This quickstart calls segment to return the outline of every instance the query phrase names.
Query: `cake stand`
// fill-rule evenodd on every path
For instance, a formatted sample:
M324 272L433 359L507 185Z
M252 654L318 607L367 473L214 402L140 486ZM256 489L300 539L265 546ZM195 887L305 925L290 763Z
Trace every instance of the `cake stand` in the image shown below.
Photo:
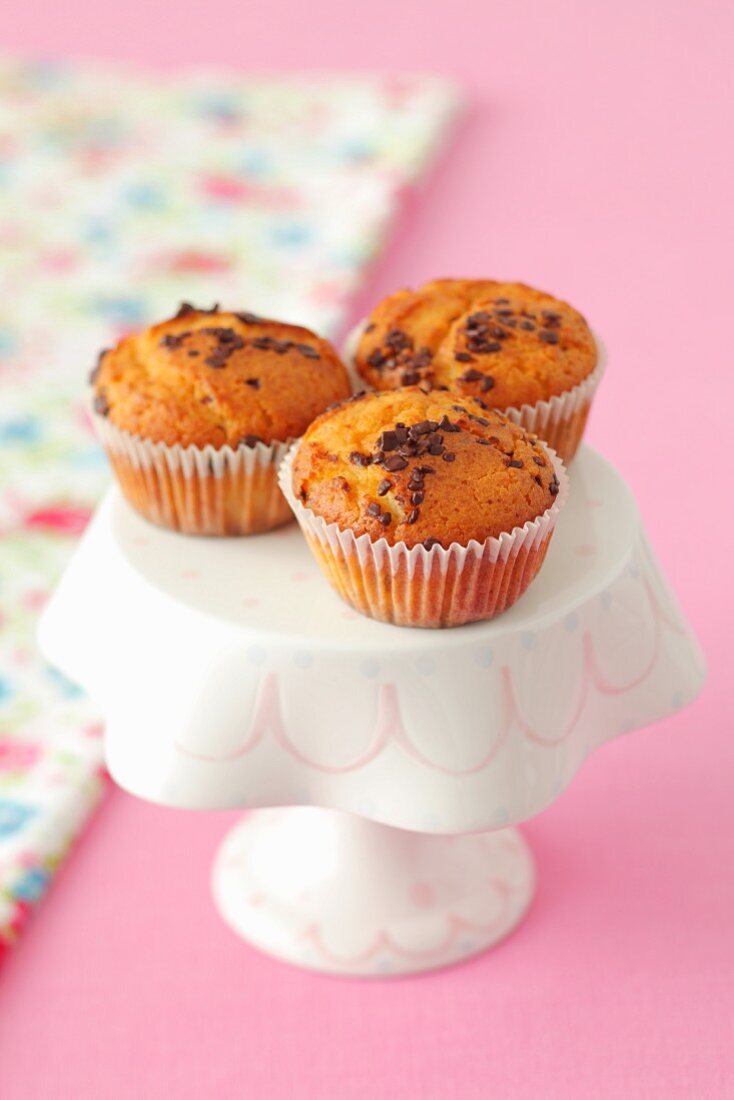
M492 622L439 631L396 628L352 612L328 587L294 524L247 540L185 537L147 525L113 489L101 505L43 616L40 637L46 657L87 690L106 714L106 755L110 773L123 788L142 798L182 809L254 809L225 838L213 868L213 894L222 916L242 937L273 955L316 970L355 975L402 973L450 964L496 942L518 923L533 897L534 873L531 855L515 826L556 800L590 752L613 737L668 715L694 698L704 679L703 660L650 551L631 492L607 462L584 447L571 470L571 492L541 574L513 609Z

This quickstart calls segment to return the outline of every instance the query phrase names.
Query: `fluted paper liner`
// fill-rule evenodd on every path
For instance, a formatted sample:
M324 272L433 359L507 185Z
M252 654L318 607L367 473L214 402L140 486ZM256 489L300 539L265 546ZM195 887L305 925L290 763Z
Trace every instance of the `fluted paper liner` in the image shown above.
M93 413L92 417L96 431L106 451L124 496L135 509L151 522L183 533L206 535L244 535L269 530L292 519L291 511L278 486L277 470L291 442L220 448L173 445L147 440L116 427L106 418Z
M606 351L599 338L594 334L598 357L597 367L581 382L563 393L533 404L524 404L518 408L513 406L497 410L528 431L539 436L567 465L571 462L581 442L593 399L606 367ZM364 320L354 328L345 341L343 354L354 388L364 388L369 384L359 375L354 362L355 354L366 324Z
M391 546L384 537L374 541L367 534L359 535L326 521L297 500L292 484L292 465L299 443L293 444L280 466L279 484L311 549L333 587L355 609L374 618L401 626L448 627L491 618L509 608L525 591L543 563L558 516L568 496L569 482L563 463L551 448L546 447L560 485L553 505L541 515L519 527L482 542L472 540L465 546L453 542L447 550L438 544L429 550L421 545L411 548L402 542Z

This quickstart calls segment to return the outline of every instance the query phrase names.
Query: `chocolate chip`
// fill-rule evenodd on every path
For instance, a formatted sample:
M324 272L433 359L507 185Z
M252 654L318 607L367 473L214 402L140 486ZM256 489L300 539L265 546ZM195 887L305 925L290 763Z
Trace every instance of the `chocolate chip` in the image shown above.
M190 333L187 331L179 334L168 333L161 337L159 341L159 346L164 347L170 350L174 350L181 346L184 340Z
M429 537L424 540L422 544L425 549L428 550L435 546L440 545L439 539Z
M188 357L194 358L199 357L200 353L197 349L192 349L187 352Z
M556 332L547 330L541 330L538 335L540 340L550 345L558 344L559 340L558 334Z
M392 486L392 482L388 479L383 479L380 483L377 489L377 494L380 496L384 496L389 490Z
M104 393L100 393L95 395L93 402L94 411L100 415L105 417L109 414L110 408L108 400Z
M218 353L216 353L209 356L204 360L205 364L214 369L221 369L227 366L226 357Z
M374 517L379 517L382 513L380 506L376 502L371 502L366 509L367 514Z
M243 445L249 448L255 447L259 443L264 442L261 438L253 434L248 434L241 437L238 441L238 446Z
M245 384L249 386L254 389L259 390L260 388L260 382L259 378L249 378L245 380Z
M449 420L448 416L445 413L438 425L439 429L448 432L453 433L462 431L459 427Z
M384 468L390 472L396 472L407 467L408 463L406 459L401 456L396 454L397 455L392 455L384 460Z
M385 527L389 526L392 520L392 516L389 512L384 512L380 517L380 523Z
M177 312L174 317L174 320L188 315L197 312L196 308L188 302L182 302Z
M551 327L555 327L559 325L561 321L561 315L554 311L542 311L542 320L544 325Z
M449 463L455 461L456 455L451 452L444 452L442 455L442 461Z
M364 467L371 465L373 460L371 456L367 454L355 451L350 453L349 459L351 463L357 466Z
M527 320L522 320L519 327L526 331L534 331L536 326L531 321Z
M407 524L414 524L419 517L420 513L419 508L414 508L408 515L406 520Z
M546 464L543 458L534 455L532 457L535 464L541 467L545 467Z
M552 495L557 495L559 491L560 487L558 482L552 482L549 486L549 490Z
M495 382L494 378L490 375L486 375L483 379L481 383L480 388L482 392L486 392L494 388Z
M401 377L401 383L407 386L416 385L420 380L420 374L414 370L404 371Z
M416 491L411 496L411 503L414 505L419 505L423 502L424 498L424 493L421 491Z
M481 381L484 376L480 371L472 368L468 370L462 375L460 377L460 381L469 383Z
M396 431L390 430L386 430L378 437L377 446L380 450L387 452L388 451L396 450L398 446L398 439Z
M456 352L454 356L455 360L462 362L471 362L475 361L473 356L466 352Z
M394 351L398 351L406 350L413 347L413 340L404 331L397 329L392 329L385 335L384 340L385 345Z
M236 312L235 315L241 322L247 325L252 325L260 323L263 319L250 312Z
M378 348L373 350L367 358L367 364L378 370L383 368L386 358L381 349Z
M252 339L252 346L260 350L276 350L276 345L278 342L273 340L273 338L268 336L262 336Z
M409 430L412 436L420 436L435 431L438 426L437 422L426 420L424 420L412 426Z
M312 359L320 359L321 357L318 350L310 345L298 343L293 346L304 357Z
M232 344L238 342L240 347L244 346L244 342L240 336L231 328L223 326L207 326L201 328L199 332L209 335L213 335L221 344Z
M94 385L99 375L103 361L106 355L111 349L107 348L103 348L98 354L95 366L90 372L88 376L88 381L90 385Z
M523 465L522 461L514 459L512 459L507 463L508 467L522 469Z

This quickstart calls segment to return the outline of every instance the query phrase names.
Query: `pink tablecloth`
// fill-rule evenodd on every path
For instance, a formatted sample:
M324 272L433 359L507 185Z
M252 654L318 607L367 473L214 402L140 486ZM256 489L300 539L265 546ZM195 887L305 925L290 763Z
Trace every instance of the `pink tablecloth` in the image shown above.
M206 893L213 848L232 818L167 812L116 794L108 801L4 971L0 993L0 1092L5 1100L136 1096L460 1100L497 1096L505 1100L718 1100L734 1095L731 1021L734 1014L733 727L729 630L731 601L729 445L731 270L722 242L731 238L731 8L723 3L496 3L438 4L420 0L359 6L328 0L273 0L261 9L220 0L174 12L161 0L150 0L127 27L87 0L49 7L31 0L5 15L4 40L18 47L145 57L157 64L210 57L241 65L403 66L405 62L461 76L474 94L475 109L446 163L405 226L360 305L393 287L435 274L496 272L535 281L579 303L609 345L611 363L591 428L591 439L617 464L635 489L654 545L708 654L711 682L691 710L648 731L621 739L591 759L566 795L526 829L539 862L540 894L525 926L496 951L456 970L418 979L358 985L303 974L267 960L242 945L219 921Z

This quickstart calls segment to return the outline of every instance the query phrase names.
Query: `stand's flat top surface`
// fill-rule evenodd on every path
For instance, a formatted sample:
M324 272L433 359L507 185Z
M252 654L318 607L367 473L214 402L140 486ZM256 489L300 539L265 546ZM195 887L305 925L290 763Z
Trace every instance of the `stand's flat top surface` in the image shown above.
M537 625L542 620L560 617L604 587L626 559L639 529L638 512L627 486L606 460L588 447L583 447L571 469L571 496L560 517L543 570L520 601L495 621L442 631L412 630L379 623L352 611L329 587L295 523L263 535L246 538L196 538L155 528L137 515L113 489L96 518L94 527L109 527L116 549L149 586L190 608L252 632L301 638L313 646L386 650L439 644L450 645ZM87 538L97 539L95 528Z

